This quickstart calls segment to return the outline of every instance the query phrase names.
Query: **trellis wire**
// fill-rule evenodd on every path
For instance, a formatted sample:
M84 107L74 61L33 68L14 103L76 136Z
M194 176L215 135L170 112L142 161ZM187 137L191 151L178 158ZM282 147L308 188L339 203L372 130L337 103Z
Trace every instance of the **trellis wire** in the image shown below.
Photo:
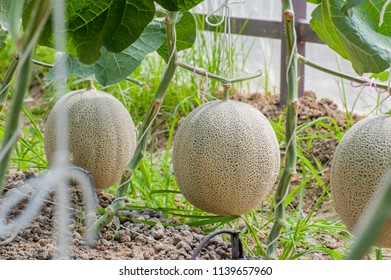
M235 1L225 0L222 5L221 5L215 10L207 14L205 19L208 25L215 27L219 26L224 23L223 44L222 48L223 50L222 54L221 63L222 73L229 78L233 78L233 70L232 66L233 62L232 53L232 45L231 22L231 15L230 6L236 4L243 4L247 2L245 0L239 1ZM216 23L210 22L210 17L216 14L222 10L222 16L221 20ZM226 51L228 51L228 66L226 70Z
M197 82L198 98L201 98L202 102L202 104L204 104L205 98L206 93L207 95L209 79L207 70L203 68L195 67L193 73L197 78ZM204 89L202 93L201 91L201 75L197 74L197 70L203 71L205 75L205 80Z

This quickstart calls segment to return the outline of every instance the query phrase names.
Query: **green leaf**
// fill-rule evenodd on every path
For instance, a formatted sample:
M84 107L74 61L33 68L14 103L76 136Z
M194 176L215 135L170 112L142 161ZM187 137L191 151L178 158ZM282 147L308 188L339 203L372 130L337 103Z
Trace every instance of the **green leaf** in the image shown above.
M346 51L342 45L341 41L339 38L337 31L334 27L329 15L329 12L326 5L318 5L314 10L312 14L312 18L310 21L310 25L312 29L316 32L322 41L326 43L329 47L341 55L344 59L349 59L349 55Z
M321 0L305 0L309 3L316 4L320 4L321 2Z
M102 56L93 64L84 64L78 59L69 55L65 57L69 66L69 72L64 74L64 78L71 76L82 78L90 78L94 76L99 83L104 86L117 83L129 76L141 63L147 54L157 50L163 43L165 39L165 35L161 28L161 24L157 21L153 21L146 28L138 40L120 53L113 53L102 46ZM56 67L46 75L45 79L50 80L54 79L54 73Z
M321 39L330 47L346 59L350 60L355 71L360 75L364 73L377 73L389 68L391 60L391 39L389 32L391 32L391 12L386 10L384 21L384 26L378 27L381 9L387 0L369 0L352 8L352 15L351 17L342 12L342 8L346 3L341 0L323 0L313 12L310 24Z
M46 75L44 79L47 80L54 80L56 79L55 72L58 68L58 65L63 65L64 61L65 60L66 60L66 64L68 67L68 72L67 73L61 72L57 78L64 79L65 79L72 76L73 77L83 78L88 79L92 79L94 76L94 65L92 64L85 64L81 63L79 59L74 57L71 55L63 55L59 61L55 64L54 68L49 71Z
M367 1L365 0L347 0L345 5L343 6L341 11L342 13L346 13L349 10L355 6L359 5Z
M387 36L391 36L391 5L386 9L384 17L384 23L379 27L380 17L380 13L382 8L386 1L386 0L372 0L368 0L361 5L359 9L354 9L358 17L378 33Z
M91 64L98 60L101 54L101 46L112 52L121 52L131 44L137 40L147 25L152 21L155 11L155 6L153 0L86 0L82 1L78 0L67 0L65 5L67 24L67 52L78 58L84 63ZM46 46L53 47L52 24L52 16L44 28L39 44ZM27 4L23 18L24 24L30 15L32 3L38 0L32 0Z
M370 77L370 79L374 78L382 82L388 82L390 73L389 69L388 71L386 71L378 73L372 74Z
M188 11L200 3L204 1L205 0L154 0L165 9L169 11L179 11L184 12Z
M187 49L192 47L195 41L196 37L196 24L194 16L190 12L186 12L178 15L176 25L175 23L176 29L176 46L178 52L182 50ZM160 56L168 63L169 58L169 54L167 42L166 40L163 45L157 51Z
M113 53L107 50L104 50L100 59L95 64L94 70L97 81L103 85L108 85L116 83L124 79L132 73L141 63L144 59L146 55L155 51L162 45L166 37L159 23L154 21L148 25L139 39L123 51L120 53Z

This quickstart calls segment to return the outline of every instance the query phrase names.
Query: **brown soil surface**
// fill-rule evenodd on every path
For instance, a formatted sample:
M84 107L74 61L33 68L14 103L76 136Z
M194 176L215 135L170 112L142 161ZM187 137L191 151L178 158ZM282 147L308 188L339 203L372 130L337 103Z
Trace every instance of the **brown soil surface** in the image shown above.
M70 231L73 246L68 255L73 259L137 259L141 260L156 259L189 259L198 245L205 236L201 228L191 228L185 225L174 227L164 227L161 223L170 222L162 213L149 210L138 211L134 210L121 211L121 218L112 222L101 231L101 235L93 247L87 246L83 238L84 227L80 213L83 205L76 188L72 206L73 213ZM44 203L40 212L28 226L22 229L13 241L0 247L0 259L53 259L56 255L56 243L54 233L55 198L51 197ZM346 129L346 117L331 100L325 99L317 100L314 92L307 92L299 101L300 105L298 111L298 125L329 116L333 117L342 131ZM326 186L329 181L329 171L331 159L337 145L337 139L331 138L324 138L311 143L307 156L313 164L316 161L324 167L321 176ZM260 110L270 119L277 120L283 111L278 105L278 97L274 96L268 97L257 93L249 96L235 95L233 99L249 103ZM212 239L201 252L199 259L231 259L231 244L219 236ZM8 175L3 196L25 183L27 179L36 175L29 173L15 172ZM325 189L315 184L305 192L305 209L311 209ZM317 218L338 220L330 200L325 200L322 206L314 214ZM336 236L318 236L314 243L322 243L332 250L338 250L344 241ZM29 200L25 199L8 213L7 222L11 221L21 213ZM111 203L115 197L102 192L98 194L99 206L103 208ZM302 258L321 259L331 259L331 255L315 252L311 254L307 254ZM158 223L153 226L132 222L136 219L152 221ZM322 127L312 133L332 134L332 132ZM293 187L301 182L301 176L295 176L292 181ZM0 242L5 240L10 236L0 236ZM385 258L390 258L389 251L384 251ZM354 115L353 119L357 121L360 117ZM246 254L247 259L256 258ZM299 247L298 252L307 249ZM331 125L331 121L327 120L323 121ZM302 133L311 133L311 129ZM291 207L295 207L295 201L293 201ZM306 147L305 140L301 144ZM298 169L302 168L298 161Z
M72 235L71 240L73 245L69 253L71 259L117 260L122 259L154 260L164 259L175 260L190 259L193 252L205 235L200 228L191 228L186 225L175 227L163 227L161 223L169 222L163 214L151 210L135 211L124 210L119 213L120 219L111 223L101 231L101 236L92 247L88 246L83 238L84 226L81 220L82 201L79 191L76 187L73 191L75 195L71 206L72 216L70 231ZM0 259L53 259L56 255L53 217L56 209L56 200L51 196L45 202L41 210L34 220L27 227L23 228L12 242L0 247ZM218 236L212 239L201 253L199 259L230 259L230 243L224 241ZM5 187L6 194L15 190L30 178L34 178L34 174L17 172L8 175ZM30 199L25 199L7 214L7 222L14 220L24 209ZM99 207L105 207L113 201L114 197L101 191L98 195ZM130 219L145 220L157 222L154 226L133 223ZM7 237L3 237L4 242Z

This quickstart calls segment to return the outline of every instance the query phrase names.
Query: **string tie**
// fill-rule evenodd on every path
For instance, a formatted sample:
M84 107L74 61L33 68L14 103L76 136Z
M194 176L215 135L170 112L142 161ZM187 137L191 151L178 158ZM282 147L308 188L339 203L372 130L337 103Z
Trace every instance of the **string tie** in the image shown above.
M207 14L206 19L205 19L208 25L215 27L220 26L225 20L227 16L229 7L232 5L237 4L242 4L246 3L246 0L238 1L240 0L236 1L225 0L217 9ZM210 17L217 14L217 13L222 10L223 10L222 14L222 18L219 22L215 23L210 22Z
M378 88L376 81L374 78L370 79L365 77L362 77L360 78L364 80L367 81L361 84L355 84L352 80L351 85L354 88L364 87L367 86L371 88L375 88L376 92L380 94L381 93L387 92L388 91L384 89L384 90Z
M202 104L204 104L205 98L205 96L208 90L208 85L209 81L207 69L195 67L193 71L193 73L197 78L198 97L199 98L203 97L202 98ZM201 75L198 73L196 73L200 71L203 71L205 75L204 91L202 93L201 90Z

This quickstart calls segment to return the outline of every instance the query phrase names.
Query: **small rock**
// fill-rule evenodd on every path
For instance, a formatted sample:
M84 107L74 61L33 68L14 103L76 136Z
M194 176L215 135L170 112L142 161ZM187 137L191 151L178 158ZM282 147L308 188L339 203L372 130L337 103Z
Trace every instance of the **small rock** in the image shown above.
M73 238L76 239L81 239L82 237L80 233L76 231L74 231L73 234Z
M47 250L43 250L39 252L38 251L36 258L40 260L47 260L49 256L49 252Z
M221 236L217 235L213 237L210 241L210 242L215 244L224 243L224 242Z
M120 230L117 235L117 240L122 243L124 242L128 242L131 241L131 235L127 232L123 230Z
M139 235L138 235L134 238L135 242L144 242L144 237L143 237Z
M146 252L143 254L144 260L149 260L151 258L151 254L148 252Z
M177 249L182 249L182 247L185 251L185 253L186 253L192 250L191 246L185 241L183 240L179 242L176 246Z
M134 254L133 258L137 260L144 260L144 253L140 252L138 252Z
M165 233L165 229L164 228L161 224L162 223L159 223L155 225L151 231L151 233L152 237L156 240L159 240L163 238Z
M181 240L182 242L182 238L179 234L175 234L172 239L172 243L175 247Z
M41 239L39 242L39 244L43 247L47 246L49 244L49 240L47 239Z
M180 226L177 228L181 231L190 231L191 230L190 226L189 226L185 224Z
M215 252L216 252L219 257L221 257L221 259L230 259L231 257L230 253L226 251L221 248L217 248Z
M193 240L193 235L190 230L185 230L181 232L180 233L181 239L185 241L190 244Z
M164 251L165 247L165 246L161 244L157 244L154 249L155 249L155 252L158 253L162 251Z
M28 240L31 236L31 229L25 229L21 232L20 236L26 240Z

